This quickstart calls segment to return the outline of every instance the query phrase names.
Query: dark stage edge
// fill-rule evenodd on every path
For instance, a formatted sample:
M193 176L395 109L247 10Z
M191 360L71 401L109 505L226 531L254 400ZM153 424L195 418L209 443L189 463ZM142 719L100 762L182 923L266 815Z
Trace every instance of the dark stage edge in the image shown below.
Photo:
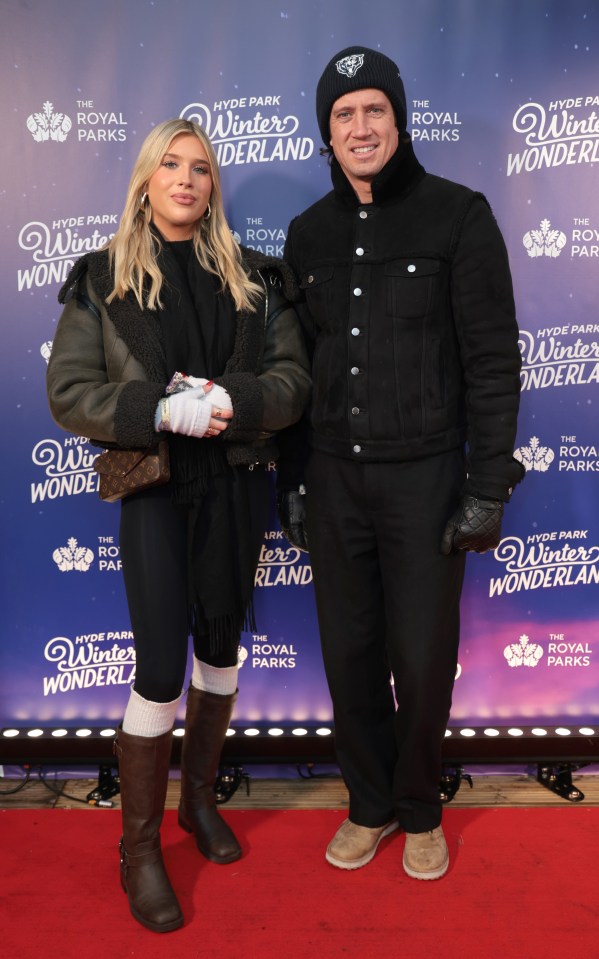
M525 727L519 727L523 734L517 737L509 735L506 728L497 727L498 735L492 738L485 736L482 730L467 739L455 731L443 742L443 763L448 764L510 764L564 762L599 763L599 735L560 735L549 733L542 737L535 736ZM59 765L63 763L84 765L114 763L112 737L100 737L100 729L91 728L91 735L84 739L75 736L74 730L61 739L53 739L49 733L35 739L27 738L26 731L13 739L4 738L0 731L0 765ZM236 735L226 739L221 763L233 765L248 763L335 763L335 749L334 736L307 735L299 737L286 733L276 738L265 734L251 737L245 736L243 727L236 727ZM173 740L172 765L178 765L180 761L182 738L175 736Z

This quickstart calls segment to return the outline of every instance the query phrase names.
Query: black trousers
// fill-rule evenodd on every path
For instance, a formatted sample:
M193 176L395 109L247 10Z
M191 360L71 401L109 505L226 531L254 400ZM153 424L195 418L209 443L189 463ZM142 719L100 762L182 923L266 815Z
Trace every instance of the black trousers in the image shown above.
M171 702L180 695L184 684L189 649L190 615L188 596L188 523L187 508L172 504L170 486L166 485L133 495L122 501L120 528L120 554L136 655L136 672L134 688L139 695L152 702ZM268 511L268 489L266 473L263 468L251 470L240 467L236 480L247 485L247 499L251 504L251 528L253 572L257 563ZM235 666L237 662L237 652L211 655L207 636L194 641L194 652L197 658L215 667Z
M307 471L307 525L324 664L333 703L337 758L349 792L351 821L374 828L396 817L405 832L425 832L441 823L440 781L442 745L449 716L459 642L459 605L465 565L464 553L443 556L439 549L444 525L458 503L465 475L463 453L459 450L413 462L363 464L314 452Z

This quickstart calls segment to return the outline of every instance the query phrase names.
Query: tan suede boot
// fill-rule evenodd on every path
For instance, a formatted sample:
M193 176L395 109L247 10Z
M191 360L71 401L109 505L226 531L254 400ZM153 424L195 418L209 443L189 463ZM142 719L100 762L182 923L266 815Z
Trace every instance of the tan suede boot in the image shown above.
M222 748L237 695L219 695L190 687L188 693L185 726L181 758L181 796L178 814L179 825L186 831L194 833L198 848L206 858L215 863L226 864L241 858L242 850L234 834L217 809L214 789Z
M129 899L130 910L135 919L148 929L157 932L169 932L183 925L183 916L163 863L159 831L163 816L168 780L172 740L172 731L157 737L145 737L130 735L119 728L115 742L115 753L118 757L122 810L123 833L120 844L121 858L121 884Z
M342 823L327 848L325 858L331 864L341 869L350 870L363 867L371 861L375 854L381 840L399 828L398 822L394 820L383 826L374 828L357 825L347 819Z
M403 858L404 871L412 878L424 880L434 880L442 877L447 870L449 863L449 855L442 828L440 825L433 830L422 833L406 833L406 840Z

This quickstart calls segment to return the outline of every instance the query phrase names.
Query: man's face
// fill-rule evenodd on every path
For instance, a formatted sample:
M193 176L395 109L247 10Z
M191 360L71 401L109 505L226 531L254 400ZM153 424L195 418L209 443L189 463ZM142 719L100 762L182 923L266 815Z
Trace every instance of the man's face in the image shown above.
M392 105L387 96L380 90L367 88L349 93L336 100L331 110L330 121L330 144L337 160L362 202L367 202L370 197L370 183L397 150L399 137Z

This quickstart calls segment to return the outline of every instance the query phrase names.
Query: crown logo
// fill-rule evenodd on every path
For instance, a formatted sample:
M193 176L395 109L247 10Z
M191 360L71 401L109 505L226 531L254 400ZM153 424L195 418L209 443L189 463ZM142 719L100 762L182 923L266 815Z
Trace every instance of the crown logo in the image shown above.
M514 451L514 458L521 462L527 472L532 471L546 472L549 468L555 457L554 452L549 448L545 446L540 446L538 437L531 437L529 446L523 446Z
M47 140L52 140L61 142L65 141L72 126L72 121L66 114L53 112L53 104L47 100L43 105L43 113L36 112L30 115L27 119L26 124L35 141L40 142Z
M94 554L89 548L78 546L76 538L70 538L66 546L60 547L53 551L52 557L61 572L76 571L87 572L89 569L94 559Z
M361 54L355 54L347 56L336 62L336 68L339 73L352 79L363 65L364 61L364 53Z
M562 232L558 230L550 228L551 224L549 220L545 219L541 221L540 229L527 232L523 238L523 244L529 256L533 258L541 256L558 257L566 243L566 235Z
M530 667L536 667L543 655L543 650L541 646L535 643L530 643L528 635L522 634L519 639L519 643L510 644L504 648L503 654L509 666L515 668L523 666Z

